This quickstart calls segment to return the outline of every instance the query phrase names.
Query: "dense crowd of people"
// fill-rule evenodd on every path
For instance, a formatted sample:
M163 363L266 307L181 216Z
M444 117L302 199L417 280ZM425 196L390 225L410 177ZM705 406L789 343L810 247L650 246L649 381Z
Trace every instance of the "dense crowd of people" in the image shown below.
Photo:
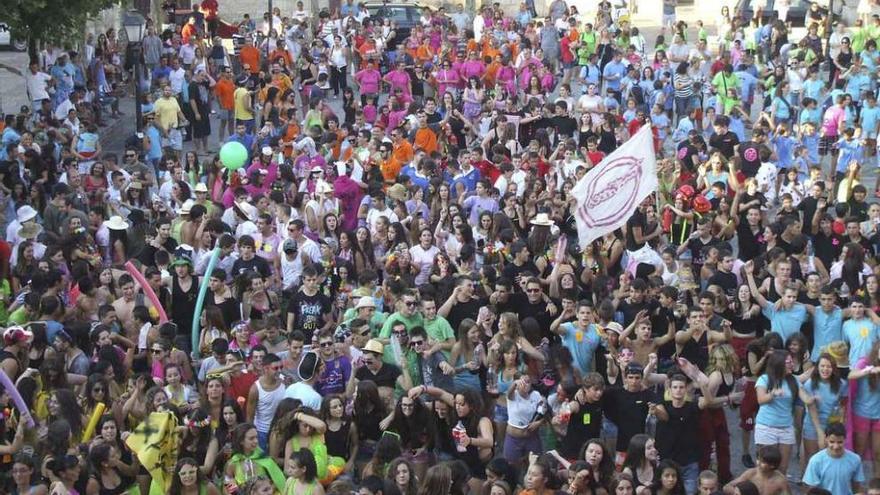
M415 27L396 25L398 6L331 1L329 9L270 12L229 25L215 0L185 8L166 3L166 19L150 20L139 52L110 31L87 39L80 53L47 44L25 74L29 105L5 117L0 135L0 178L6 234L0 245L0 383L0 492L14 494L357 495L738 494L880 494L880 427L880 202L880 185L864 180L877 165L880 5L863 0L856 25L848 26L811 1L801 37L787 20L789 2L753 0L753 18L726 6L696 29L676 19L676 0L663 0L660 35L648 43L623 3L604 0L589 14L555 0L539 16L530 0L513 13L488 4L476 11L423 8ZM637 207L624 226L582 246L578 241L574 185L646 124L652 128L659 188ZM105 149L106 130L121 123L120 103L141 84L143 121L121 149ZM243 167L222 154L231 142L246 150ZM731 442L741 443L742 459L731 462Z

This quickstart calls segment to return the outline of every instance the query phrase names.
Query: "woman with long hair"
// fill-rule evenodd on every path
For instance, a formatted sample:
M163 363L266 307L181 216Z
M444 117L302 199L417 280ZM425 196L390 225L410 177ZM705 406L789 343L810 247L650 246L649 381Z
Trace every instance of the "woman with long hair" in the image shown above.
M353 418L357 430L359 448L357 456L357 462L362 465L373 456L382 431L380 427L380 420L386 416L387 410L385 405L380 396L376 383L371 380L362 380L357 383L354 401Z
M768 356L764 374L759 377L755 385L759 407L755 422L755 446L774 445L779 448L782 455L780 471L786 474L792 448L795 444L795 431L794 426L796 397L800 397L802 402L808 406L813 403L813 397L803 390L795 377L791 374L793 361L787 351L774 351Z
M429 468L418 490L418 495L449 495L452 484L452 473L449 467L445 464L439 464Z
M496 371L497 383L487 383L487 389L496 389L498 396L495 403L493 416L497 443L501 445L504 440L508 418L507 391L514 385L517 375L525 370L525 366L521 361L518 347L514 341L507 339L492 343L489 347L488 359L490 364Z
M133 477L123 475L119 469L120 453L115 445L108 443L102 443L91 448L88 456L90 471L86 489L86 495L115 495L124 493L130 488L134 481Z
M645 434L636 434L630 440L627 450L622 472L631 476L635 483L636 493L640 493L640 489L652 487L657 475L658 452L655 446L654 439Z
M282 495L324 495L324 489L317 479L318 470L315 457L311 451L305 448L303 448L295 452L291 453L287 460L285 468L285 472L288 476Z
M684 486L681 467L675 461L668 459L664 459L659 464L657 468L659 475L655 480L651 488L651 493L661 495L687 495Z
M390 462L386 475L386 480L396 486L400 491L401 495L418 495L418 479L416 475L415 470L411 462L401 457Z
M46 495L49 493L46 484L42 482L35 468L35 461L32 455L23 452L19 452L13 456L11 471L11 479L13 483L13 487L11 493L14 495Z
M392 415L391 424L387 430L399 433L401 446L404 452L403 458L413 463L413 477L422 478L432 458L433 447L436 434L433 421L433 417L430 412L420 399L413 399L405 395L398 400Z
M456 390L466 388L479 391L481 387L479 377L480 369L485 366L481 332L475 321L466 317L459 325L457 333L458 337L450 353L450 363L457 369L454 378Z
M251 478L261 475L270 477L277 490L284 490L285 482L284 475L273 459L265 454L259 447L256 427L249 423L244 423L237 426L233 433L232 455L225 467L225 477L227 490L240 488Z
M843 411L848 393L848 383L841 375L836 361L829 353L822 353L812 371L809 378L804 384L804 389L817 399L812 406L807 409L808 414L804 419L802 431L804 453L801 458L807 460L819 451L819 433L823 432L831 421L840 421L844 420Z
M731 406L738 403L742 397L742 393L734 392L736 374L740 369L738 359L732 346L728 344L721 344L714 347L710 353L708 363L705 372L708 377L708 389L711 393L712 400L700 412L700 436L703 454L700 459L700 469L708 469L711 451L714 449L717 453L719 478L725 483L732 478L730 463L730 436L724 409L724 405Z
M345 409L346 403L342 396L333 394L325 397L322 403L321 416L327 427L324 435L329 455L339 457L345 460L344 472L353 472L358 450L358 436L357 427L351 417L347 414Z
M226 462L232 454L232 448L233 432L238 425L244 423L244 415L237 401L228 399L223 402L219 424L214 430L208 449L206 457L214 460L214 467L217 472L222 471L225 467Z
M178 460L168 493L184 495L220 495L220 491L215 484L210 481L201 470L197 462L193 458L185 457Z
M852 411L853 444L855 452L864 458L869 448L880 444L880 434L874 431L875 425L880 424L880 342L874 342L867 355L861 358L855 363L851 363L852 368L848 376L849 381L856 380L856 385L849 395ZM880 455L873 455L873 472L880 472Z

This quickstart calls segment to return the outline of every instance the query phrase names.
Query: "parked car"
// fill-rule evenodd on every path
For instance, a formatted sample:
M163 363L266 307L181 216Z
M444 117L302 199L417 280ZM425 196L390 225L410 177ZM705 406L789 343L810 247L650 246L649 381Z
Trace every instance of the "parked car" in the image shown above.
M5 48L12 48L19 51L25 51L27 48L27 41L23 40L13 39L8 25L0 22L0 47Z
M413 27L419 25L424 6L417 3L391 2L366 2L365 6L371 18L381 23L384 19L389 18L394 21L397 27L395 36L390 44L395 46L403 42L408 38Z
M808 0L791 0L787 17L787 21L794 27L805 27L805 19L812 3L817 3L821 12L826 16L828 11L827 3ZM752 7L753 0L738 0L734 11L739 18L748 21L754 17L754 11ZM762 19L768 20L776 14L775 7L776 0L766 0L766 6L763 11ZM834 15L836 20L838 15Z

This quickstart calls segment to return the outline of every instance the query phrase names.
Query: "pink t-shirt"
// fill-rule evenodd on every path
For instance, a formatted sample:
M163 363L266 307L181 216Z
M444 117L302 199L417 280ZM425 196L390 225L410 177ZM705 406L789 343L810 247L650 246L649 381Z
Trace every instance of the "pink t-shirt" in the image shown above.
M844 109L837 105L833 105L825 111L822 125L826 136L833 137L838 136L838 131L840 123L845 120L845 109Z

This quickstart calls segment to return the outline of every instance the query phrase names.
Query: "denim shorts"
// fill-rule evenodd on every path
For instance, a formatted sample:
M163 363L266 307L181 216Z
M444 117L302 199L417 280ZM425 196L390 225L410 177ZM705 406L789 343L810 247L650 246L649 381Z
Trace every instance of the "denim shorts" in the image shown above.
M494 411L494 421L501 423L505 423L509 420L508 414L508 410L506 406L500 404L496 404Z

